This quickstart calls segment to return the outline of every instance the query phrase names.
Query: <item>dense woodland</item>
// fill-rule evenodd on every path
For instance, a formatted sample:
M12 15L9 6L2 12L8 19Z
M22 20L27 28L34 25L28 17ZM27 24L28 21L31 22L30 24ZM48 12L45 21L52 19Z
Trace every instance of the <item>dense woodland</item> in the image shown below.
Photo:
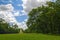
M0 18L0 34L11 33L19 33L20 31L20 30L16 24L15 25L11 25L4 20L5 19Z
M31 10L33 11L30 11L28 15L29 17L27 23L27 25L28 29L24 31L26 32L31 33L38 33L51 34L60 34L60 0L55 1L57 2L47 2L46 4L47 6L42 5L41 7L35 8Z

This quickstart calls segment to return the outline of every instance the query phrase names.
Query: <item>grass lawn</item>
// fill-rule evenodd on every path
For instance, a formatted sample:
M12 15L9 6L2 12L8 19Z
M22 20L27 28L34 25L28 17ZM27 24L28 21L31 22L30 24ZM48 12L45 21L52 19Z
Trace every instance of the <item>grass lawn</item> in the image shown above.
M34 33L30 34L24 33L26 34L0 34L0 40L60 40L60 36L49 35L43 34L36 34Z

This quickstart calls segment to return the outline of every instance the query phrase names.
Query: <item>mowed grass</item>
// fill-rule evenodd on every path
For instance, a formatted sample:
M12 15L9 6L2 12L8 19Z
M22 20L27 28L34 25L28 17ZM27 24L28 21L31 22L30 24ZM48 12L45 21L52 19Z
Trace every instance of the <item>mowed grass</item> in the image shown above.
M0 40L60 40L60 36L51 35L41 34L29 33L24 33L20 34L0 34Z

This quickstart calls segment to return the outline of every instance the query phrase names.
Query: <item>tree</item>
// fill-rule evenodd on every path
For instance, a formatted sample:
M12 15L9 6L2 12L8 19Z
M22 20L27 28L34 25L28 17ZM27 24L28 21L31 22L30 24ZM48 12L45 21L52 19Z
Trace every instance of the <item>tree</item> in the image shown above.
M19 33L20 31L20 30L17 25L14 25L14 28L10 26L11 25L4 20L5 19L0 18L0 34L9 33Z
M28 29L26 31L30 32L41 33L47 33L56 34L60 34L60 15L59 17L60 13L60 3L57 2L60 2L60 1L57 0L56 2L47 2L47 5L49 6L43 6L42 4L42 7L37 7L39 8L32 9L32 11L30 11L29 15L28 13L29 18L27 22ZM57 5L57 3L58 3L58 4Z
M19 25L15 24L11 26L16 29L19 27L17 26Z
M0 33L6 33L8 30L9 24L6 22L4 22L6 21L1 18L0 19Z

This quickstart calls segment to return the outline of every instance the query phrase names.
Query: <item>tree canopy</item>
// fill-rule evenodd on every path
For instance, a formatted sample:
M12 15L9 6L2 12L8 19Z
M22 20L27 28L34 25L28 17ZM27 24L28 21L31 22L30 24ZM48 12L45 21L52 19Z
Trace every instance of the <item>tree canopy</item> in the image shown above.
M45 33L49 34L47 33L56 34L60 34L60 1L58 0L55 2L47 2L47 5L49 6L43 6L42 4L42 7L40 7L32 9L32 11L30 11L29 15L28 13L29 18L27 22L28 30L27 28L26 32L30 32L41 33Z
M19 33L20 29L19 30L17 25L12 25L12 28L9 23L7 23L4 19L0 18L0 34L9 33Z

